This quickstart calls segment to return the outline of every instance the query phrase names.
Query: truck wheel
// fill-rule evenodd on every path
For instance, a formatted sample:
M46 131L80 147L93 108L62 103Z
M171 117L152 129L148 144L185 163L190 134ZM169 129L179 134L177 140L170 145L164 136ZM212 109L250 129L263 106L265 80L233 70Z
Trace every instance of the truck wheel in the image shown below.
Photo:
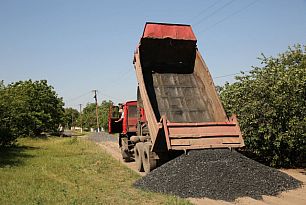
M122 148L121 149L121 154L124 161L124 162L128 162L132 161L129 153L128 150L126 150Z
M153 154L151 151L151 149L152 145L150 144L145 143L144 146L144 150L142 158L143 162L143 166L145 173L149 173L151 171L156 168L157 164L156 158L155 160Z
M143 172L144 170L142 157L144 150L144 146L142 142L140 142L136 144L135 147L135 158L137 169L139 172Z
M119 139L121 140L121 147L120 147L123 160L126 162L130 162L131 160L131 155L130 157L131 153L130 155L128 145L128 140L126 137L124 138Z

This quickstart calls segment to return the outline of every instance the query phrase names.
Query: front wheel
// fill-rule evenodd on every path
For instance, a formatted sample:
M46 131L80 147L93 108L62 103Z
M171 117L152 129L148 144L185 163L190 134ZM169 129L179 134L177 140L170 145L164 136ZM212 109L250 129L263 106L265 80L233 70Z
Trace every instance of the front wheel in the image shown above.
M125 162L130 162L131 160L131 155L129 151L128 144L128 138L126 137L122 137L121 136L119 145L120 147L122 157Z

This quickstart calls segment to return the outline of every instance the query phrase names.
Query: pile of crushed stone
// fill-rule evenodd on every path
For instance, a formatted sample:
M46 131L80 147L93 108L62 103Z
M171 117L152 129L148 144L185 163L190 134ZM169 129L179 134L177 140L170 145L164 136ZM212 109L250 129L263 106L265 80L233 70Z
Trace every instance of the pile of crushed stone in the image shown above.
M302 183L290 176L273 168L268 167L248 158L237 152L226 149L207 149L205 150L196 150L188 152L188 155L182 155L159 167L134 183L136 187L150 191L176 195L184 198L188 197L201 198L205 197L217 200L233 201L240 197L251 197L255 199L262 199L262 195L276 195L280 192L300 187Z

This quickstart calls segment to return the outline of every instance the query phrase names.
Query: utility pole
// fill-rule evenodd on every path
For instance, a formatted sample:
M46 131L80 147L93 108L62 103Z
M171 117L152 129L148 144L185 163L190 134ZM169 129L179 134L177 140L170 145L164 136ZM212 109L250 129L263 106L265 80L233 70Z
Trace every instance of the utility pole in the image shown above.
M73 130L74 121L73 114L71 114L71 120L72 118L71 125L71 130Z
M96 116L97 128L97 132L99 132L99 127L98 112L98 105L97 94L97 90L93 90L94 94L95 101L96 105Z
M83 126L82 122L83 124L82 119L82 104L79 104L80 111L80 115L81 127L81 133L83 133Z

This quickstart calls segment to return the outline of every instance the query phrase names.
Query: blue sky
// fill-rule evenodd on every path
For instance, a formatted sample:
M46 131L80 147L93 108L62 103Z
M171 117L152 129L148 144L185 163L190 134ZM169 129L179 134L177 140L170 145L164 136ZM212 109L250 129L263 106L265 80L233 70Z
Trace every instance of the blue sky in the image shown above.
M274 56L286 50L288 46L298 43L306 45L306 0L213 0L201 1L173 0L165 1L157 0L153 1L137 0L133 1L55 0L0 0L0 80L4 80L6 84L14 81L31 79L35 80L46 79L55 89L59 96L63 97L67 107L77 108L80 103L94 102L92 90L97 88L99 101L111 99L116 102L136 99L136 88L137 84L132 62L133 54L141 35L146 21L191 24L198 40L198 47L210 70L216 85L223 85L225 81L233 82L233 76L219 77L251 69L260 63L257 59L262 52L267 56Z

